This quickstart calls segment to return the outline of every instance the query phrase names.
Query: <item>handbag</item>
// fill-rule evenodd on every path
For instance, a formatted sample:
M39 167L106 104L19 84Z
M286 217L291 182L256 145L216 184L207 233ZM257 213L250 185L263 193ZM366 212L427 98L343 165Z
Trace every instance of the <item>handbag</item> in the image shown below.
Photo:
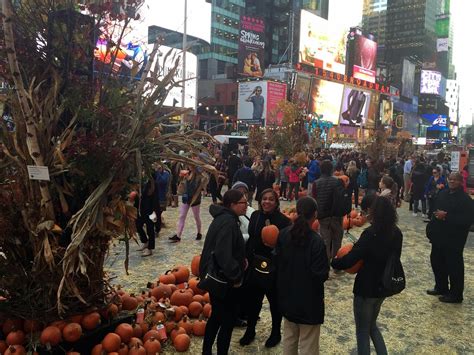
M223 299L227 294L230 288L230 284L222 274L215 258L214 252L213 252L210 259L205 276L201 278L197 286L200 290L201 289L208 291L212 298L216 298Z
M381 290L383 295L386 297L392 296L401 292L406 288L406 282L405 275L402 264L399 257L393 252L388 259L383 273Z
M265 290L269 290L273 288L275 281L275 275L276 277L275 269L275 265L272 259L259 255L255 254L252 260L250 272L250 279L251 283L255 284Z

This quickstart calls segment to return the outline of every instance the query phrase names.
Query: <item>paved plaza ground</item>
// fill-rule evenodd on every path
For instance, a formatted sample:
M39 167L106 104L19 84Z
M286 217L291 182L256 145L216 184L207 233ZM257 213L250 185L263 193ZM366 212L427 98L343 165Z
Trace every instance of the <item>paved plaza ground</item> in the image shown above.
M460 304L447 304L439 302L437 297L428 296L425 291L433 286L433 278L429 261L430 246L424 232L426 226L421 217L413 217L406 204L398 209L399 225L404 235L402 259L407 279L407 288L401 294L385 300L379 318L379 325L383 333L389 354L474 354L473 336L474 330L474 233L470 234L464 253L465 265L465 285L464 302ZM204 240L195 241L195 227L192 213L189 213L182 241L176 244L169 244L168 237L174 234L179 209L169 208L164 214L167 228L163 229L158 238L154 256L142 258L133 244L131 248L130 273L126 275L123 268L124 246L120 244L112 247L106 266L114 278L112 283L121 285L131 292L137 292L145 288L148 281L154 281L159 275L177 264L189 265L193 256L201 253ZM325 322L321 329L320 348L321 354L355 354L356 345L354 321L352 311L352 290L354 276L344 273L334 275L331 271L330 278L325 284L325 297L326 311ZM244 331L242 327L234 330L230 354L282 354L282 346L267 350L263 345L271 330L271 322L268 304L265 302L257 328L257 338L250 346L241 347L238 342ZM201 214L204 235L212 219L208 211L211 199L205 198L201 207ZM197 354L201 352L202 338L193 338L189 354ZM353 235L360 236L361 228L350 231ZM174 349L168 345L164 354L172 354ZM345 237L343 243L350 241Z

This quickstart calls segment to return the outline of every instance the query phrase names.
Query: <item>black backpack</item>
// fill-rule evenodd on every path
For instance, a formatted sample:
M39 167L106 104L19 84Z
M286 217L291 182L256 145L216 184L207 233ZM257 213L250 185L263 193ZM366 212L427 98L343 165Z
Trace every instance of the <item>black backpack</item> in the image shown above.
M350 213L352 208L352 195L349 190L345 188L343 182L338 179L339 183L335 189L333 198L333 202L332 215L338 217L342 217Z
M402 264L399 257L393 252L389 257L386 264L382 277L381 290L382 294L386 297L392 296L401 292L405 289L406 285L406 280L405 275Z

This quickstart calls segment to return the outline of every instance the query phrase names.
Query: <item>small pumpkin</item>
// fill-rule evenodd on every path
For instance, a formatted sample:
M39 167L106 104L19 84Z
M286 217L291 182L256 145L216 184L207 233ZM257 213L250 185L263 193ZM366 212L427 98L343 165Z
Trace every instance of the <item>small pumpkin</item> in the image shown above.
M62 320L57 320L59 321L55 321L50 324L51 326L55 326L56 327L62 332L62 331L68 323L66 321Z
M203 309L203 307L201 303L197 302L191 302L189 305L189 312L192 317L198 317L201 313Z
M207 322L205 320L201 319L194 321L193 326L193 334L197 336L204 336Z
M199 294L195 294L192 299L193 303L195 300L195 302L204 303L204 296Z
M266 226L262 228L261 235L262 240L263 244L272 248L276 246L277 238L278 240L279 231L278 227L274 225L270 224L270 220L266 220Z
M176 290L171 296L170 301L172 305L180 306L184 305L185 306L189 306L189 305L192 301L192 299L193 295L182 288L181 290Z
M339 258L343 257L351 251L353 247L353 243L349 243L344 245L338 250L336 257ZM363 264L363 260L359 260L356 264L352 266L352 267L345 270L344 271L350 274L354 274L358 272L362 266Z
M161 345L160 341L156 338L152 337L144 343L144 347L148 355L154 355L160 352L161 352Z
M118 334L114 333L108 333L101 342L103 350L107 351L108 352L115 352L119 350L122 342L120 337Z
M105 316L104 318L109 319L113 319L118 315L119 311L119 309L117 305L113 303L112 303L108 305L106 309Z
M2 327L2 331L5 336L9 333L14 330L19 330L23 329L23 321L20 319L11 319L9 318L5 320Z
M12 345L8 347L4 354L5 355L26 355L26 349L21 345Z
M143 345L138 344L133 347L131 347L128 353L130 355L146 355L147 353L146 349L142 346Z
M183 314L183 315L187 315L189 314L189 310L188 307L184 306L179 306L179 307L181 310Z
M203 312L202 312L204 316L204 317L209 318L210 318L212 310L212 308L211 304L208 303L203 306Z
M101 345L100 343L96 345L92 348L91 355L102 355L103 353L102 343Z
M168 321L164 323L164 324L166 331L166 332L169 336L171 332L176 326L176 322L172 321Z
M186 266L182 265L178 265L173 268L172 273L175 277L176 284L178 284L183 283L188 281L190 275L190 271L189 270Z
M136 297L125 294L126 295L121 296L122 304L122 309L128 311L133 311L137 309L138 305L138 301L136 298Z
M4 352L7 350L8 346L5 340L0 340L0 354L6 353Z
M178 323L178 326L184 329L185 329L186 333L190 335L192 334L193 330L193 324L190 322L188 317L186 316L184 316L182 320Z
M82 328L80 324L76 323L68 323L64 328L62 332L63 338L68 342L74 343L75 342L79 340L82 335Z
M176 278L174 274L170 272L172 271L171 270L167 270L165 273L165 274L159 276L159 280L160 284L175 284L176 282Z
M189 289L190 289L193 291L194 295L201 295L205 293L205 291L201 289L198 288L198 284L200 281L200 279L196 277L194 278L189 279L188 284Z
M198 277L200 276L199 271L200 262L201 258L201 255L197 255L195 256L194 256L191 262L191 273L196 276Z
M182 319L182 318L185 314L182 308L180 307L182 306L178 307L175 306L174 308L173 306L174 314L173 318L175 322L177 322Z
M175 346L176 351L180 352L184 352L188 350L190 345L190 337L186 334L180 334L176 336L173 342L174 348Z
M62 340L62 334L58 327L52 326L48 326L43 330L41 334L40 339L41 344L45 345L54 346L58 345Z
M128 355L129 351L129 347L126 344L122 343L121 344L119 350L117 352L118 355Z
M138 337L132 337L129 342L128 344L129 348L131 348L137 345L137 344L139 345L143 345L143 344L142 340Z
M186 330L183 328L176 325L174 329L171 331L170 336L170 337L173 343L177 335L182 334L187 334Z
M151 330L150 330L145 334L143 338L143 342L145 342L149 339L153 337L154 338L159 339L160 335L158 331L153 329Z
M161 283L158 284L158 285L154 287L151 291L151 296L156 298L156 300L158 300L164 297L168 297L171 296L172 292L171 288L169 285Z
M91 312L83 317L81 323L82 328L86 330L93 330L97 328L99 326L101 322L101 318L99 313L97 312Z
M21 330L13 330L7 335L6 339L6 343L9 345L23 345L25 341L25 333Z
M350 214L350 218L356 218L358 215L359 214L357 210L351 210Z
M204 294L203 297L203 301L206 303L211 303L210 300L210 296L208 292Z
M132 326L130 324L126 323L121 323L116 327L115 332L115 333L119 335L123 343L129 343L130 339L132 338L134 334L134 330Z
M152 318L152 322L155 323L157 323L164 322L166 318L165 319L165 315L161 312L158 311L157 313L156 311Z

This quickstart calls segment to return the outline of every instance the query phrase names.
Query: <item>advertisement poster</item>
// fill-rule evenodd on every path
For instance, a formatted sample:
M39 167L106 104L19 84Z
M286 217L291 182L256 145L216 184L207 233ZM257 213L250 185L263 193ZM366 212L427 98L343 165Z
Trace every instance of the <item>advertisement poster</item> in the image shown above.
M335 25L330 25L328 21L306 10L301 10L301 19L299 53L299 59L301 63L307 64L337 73L341 74L345 74L347 31Z
M311 90L311 78L298 74L294 88L291 97L293 102L298 104L300 108L305 109L303 110L308 110L309 104L309 94Z
M420 93L425 94L431 94L438 95L444 97L446 93L446 80L440 72L427 70L421 70L421 76Z
M273 82L268 82L267 89L267 117L266 115L265 125L275 125L280 126L282 125L283 113L281 112L277 112L278 105L281 101L286 100L287 86L285 83Z
M243 82L239 83L238 110L238 120L248 120L252 124L263 124L267 111L266 112L267 96L267 82L261 81L256 81L252 82Z
M355 78L364 80L375 84L376 74L377 50L377 43L363 36L359 35L355 39L355 43L353 71L353 77Z
M403 60L402 85L402 96L406 97L407 98L412 98L414 94L415 71L415 64L406 59Z
M438 131L449 132L448 121L448 119L446 115L436 114L422 114L421 117L431 122L431 126L426 129L429 131Z
M392 124L393 116L393 102L389 100L382 100L380 107L380 116L381 124L385 126L388 126Z
M262 77L264 73L264 62L265 44L264 40L265 34L265 28L264 21L261 19L247 16L241 16L240 21L239 43L238 58L238 73L240 76L251 77Z
M339 123L342 125L346 125L359 126L364 125L368 117L369 112L370 100L370 93L362 90L350 87L345 87L344 92L342 103L341 113Z
M342 97L344 88L343 84L328 81L317 78L314 78L311 89L310 102L310 113L318 115L321 120L330 122L334 124L338 124L341 104Z

